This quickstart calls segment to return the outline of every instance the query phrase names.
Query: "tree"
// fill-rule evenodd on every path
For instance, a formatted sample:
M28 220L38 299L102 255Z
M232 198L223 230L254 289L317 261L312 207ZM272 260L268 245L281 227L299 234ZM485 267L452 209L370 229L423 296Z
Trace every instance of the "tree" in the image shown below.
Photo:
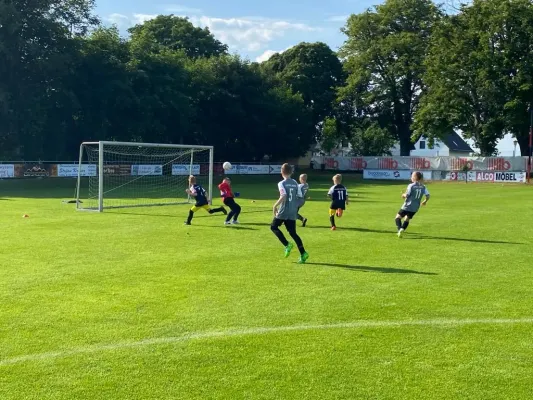
M358 126L354 127L350 137L350 142L352 149L352 154L356 156L376 156L391 155L391 150L395 142L387 129L383 128L375 121L366 120Z
M131 36L132 49L134 54L138 52L144 53L149 52L153 53L168 50L174 51L183 50L187 56L192 58L218 56L227 53L227 46L218 41L210 32L208 28L202 28L196 27L186 18L179 17L172 15L165 16L160 15L156 18L135 26L129 29Z
M280 54L273 55L267 62L263 63L264 68L274 73L279 79L287 84L296 93L301 94L305 105L310 109L314 124L317 125L327 117L332 116L336 98L336 88L344 83L344 76L341 63L336 54L325 44L320 42L314 43L304 43L299 44Z
M353 104L355 118L369 118L388 130L390 135L400 143L401 155L408 155L413 147L411 140L413 116L418 106L420 96L424 89L422 78L424 71L424 62L428 49L432 30L442 15L440 11L431 0L387 0L384 4L357 15L351 15L343 31L347 38L339 53L345 60L345 69L348 74L347 85L340 90L340 98Z
M64 116L58 103L70 97L65 88L76 51L76 41L71 38L75 35L81 35L90 27L96 24L98 20L90 14L94 4L92 0L71 0L66 2L58 0L38 0L30 2L19 0L0 0L0 121L0 147L2 152L20 157L37 158L45 155L45 143L52 147L56 143L54 133L50 129L52 120L59 124L52 128L56 130L63 130Z

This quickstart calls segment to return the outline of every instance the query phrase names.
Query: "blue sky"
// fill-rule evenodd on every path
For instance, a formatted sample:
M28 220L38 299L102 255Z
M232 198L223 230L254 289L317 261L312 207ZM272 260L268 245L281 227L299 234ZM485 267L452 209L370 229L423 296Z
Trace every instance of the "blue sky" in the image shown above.
M193 1L185 0L177 2L170 0L97 0L97 13L105 24L116 24L123 34L127 34L127 28L150 19L160 14L171 14L189 17L192 23L198 26L208 27L217 39L228 45L231 52L236 53L252 61L263 61L276 52L281 52L303 41L311 42L320 41L327 43L333 50L337 50L344 41L344 36L340 31L350 14L362 12L381 0L337 0L329 2L322 0L276 0L260 1L228 0L199 0ZM499 144L500 154L510 156L513 152L513 140L509 136Z
M324 41L336 50L344 41L344 37L340 30L350 13L359 13L380 0L337 0L330 3L323 0L280 0L258 1L230 0L203 0L174 2L162 0L97 0L97 12L105 24L115 23L124 32L129 27L159 14L173 14L181 16L188 16L193 24L200 26L207 26L219 40L229 45L230 51L241 55L253 61L262 61L275 52L284 50L302 41Z

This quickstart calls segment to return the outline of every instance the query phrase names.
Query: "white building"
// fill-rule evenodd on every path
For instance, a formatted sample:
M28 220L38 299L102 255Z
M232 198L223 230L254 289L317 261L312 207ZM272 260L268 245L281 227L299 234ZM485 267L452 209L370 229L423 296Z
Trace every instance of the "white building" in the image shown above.
M410 151L410 156L433 157L439 156L443 157L447 156L466 157L475 151L463 140L459 134L453 132L442 140L435 140L434 146L430 148L427 138L423 136L414 144L414 149ZM390 150L393 156L400 156L400 148L398 144Z

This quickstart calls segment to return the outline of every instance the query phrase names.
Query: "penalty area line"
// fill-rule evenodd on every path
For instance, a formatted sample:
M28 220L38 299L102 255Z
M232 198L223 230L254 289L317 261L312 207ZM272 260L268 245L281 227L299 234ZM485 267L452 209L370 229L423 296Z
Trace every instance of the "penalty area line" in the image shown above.
M270 327L260 327L191 333L173 337L152 338L135 341L128 341L105 344L99 344L79 347L51 352L38 353L18 356L10 358L0 359L0 367L8 366L30 362L45 361L79 355L134 348L178 343L204 339L226 338L270 334L275 333L332 330L372 328L390 328L416 326L439 327L448 327L472 325L502 325L533 324L533 316L532 318L510 319L448 319L380 321L363 320L359 321L329 324L301 325Z

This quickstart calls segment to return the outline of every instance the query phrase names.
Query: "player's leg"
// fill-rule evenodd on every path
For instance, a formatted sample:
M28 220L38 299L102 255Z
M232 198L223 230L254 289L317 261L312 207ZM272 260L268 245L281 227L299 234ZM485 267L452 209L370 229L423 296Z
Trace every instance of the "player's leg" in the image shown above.
M299 207L298 210L298 214L297 216L298 220L302 222L302 227L305 227L307 223L307 218L303 217L299 212L302 207Z
M414 216L415 213L409 212L408 212L404 219L402 226L403 231L405 231L409 225L410 221Z
M308 253L306 252L302 241L296 231L296 221L294 220L287 220L286 222L285 220L285 225L288 232L296 244L300 253L300 258L298 262L301 263L305 263L305 262L309 257Z
M225 205L230 208L230 211L227 216L225 222L226 225L229 224L235 213L233 205L235 203L233 199L231 198L225 198L224 201L224 205Z
M271 224L271 230L279 240L285 248L285 257L288 257L291 251L293 246L292 244L288 242L283 233L279 228L286 221L275 218L274 218Z
M336 210L332 208L330 208L329 213L330 217L331 229L334 230L336 229L335 218Z
M191 225L191 222L193 218L195 212L198 211L199 207L195 206L194 206L189 210L189 214L187 219L185 223L187 225Z
M233 205L234 203L234 208L233 223L238 223L238 219L240 215L241 211L241 206L237 203L234 200Z
M211 214L222 212L225 216L226 215L228 214L225 208L221 206L222 207L215 208L213 209L209 208L207 209L210 215Z

